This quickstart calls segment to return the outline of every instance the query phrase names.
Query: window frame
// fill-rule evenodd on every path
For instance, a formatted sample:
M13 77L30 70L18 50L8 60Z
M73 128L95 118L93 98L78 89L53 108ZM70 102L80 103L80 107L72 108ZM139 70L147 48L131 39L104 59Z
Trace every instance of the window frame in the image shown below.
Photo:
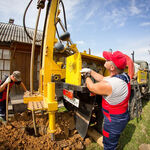
M0 55L1 53L0 61L4 62L3 63L1 68L0 69L0 80L2 80L4 74L5 75L10 75L11 65L11 51L8 49L0 49ZM8 51L8 57L6 57L7 55L4 55L6 51ZM5 65L7 61L7 66L5 66ZM8 65L9 63L9 67Z

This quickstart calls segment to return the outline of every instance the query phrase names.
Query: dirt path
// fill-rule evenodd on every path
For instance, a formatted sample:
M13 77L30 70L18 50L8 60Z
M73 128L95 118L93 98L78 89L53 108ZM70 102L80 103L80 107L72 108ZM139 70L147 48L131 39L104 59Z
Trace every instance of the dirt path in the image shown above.
M68 112L58 113L56 115L56 139L55 141L51 141L50 136L51 135L45 131L47 131L48 123L48 115L46 114L42 115L41 113L37 114L36 115L36 119L38 131L39 134L36 138L34 135L34 131L33 126L32 117L30 112L26 112L19 114L15 114L15 116L5 125L1 123L0 126L0 150L12 149L23 150L35 150L49 150L47 149L60 150L81 149L85 149L85 147L91 143L91 139L89 138L82 139L75 129L75 124L73 114L72 112Z

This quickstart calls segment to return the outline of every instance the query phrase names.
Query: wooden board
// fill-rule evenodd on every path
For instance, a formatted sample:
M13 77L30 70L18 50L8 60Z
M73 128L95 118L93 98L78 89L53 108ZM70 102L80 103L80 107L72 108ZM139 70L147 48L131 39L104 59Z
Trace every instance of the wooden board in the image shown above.
M39 101L37 102L29 102L28 105L28 109L33 111L38 110L44 110L44 108L45 110L43 101Z

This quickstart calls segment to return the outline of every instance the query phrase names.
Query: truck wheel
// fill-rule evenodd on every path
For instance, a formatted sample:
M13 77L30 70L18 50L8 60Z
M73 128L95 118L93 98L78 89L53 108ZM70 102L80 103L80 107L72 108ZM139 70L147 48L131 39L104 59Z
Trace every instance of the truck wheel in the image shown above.
M134 92L131 92L130 102L129 107L130 118L131 120L135 118L136 116L136 99L134 95Z
M138 92L133 90L132 89L129 103L129 108L130 118L131 120L135 118L136 116L137 118L141 116L142 108L142 104L141 97L137 96L140 94L138 94L139 90Z

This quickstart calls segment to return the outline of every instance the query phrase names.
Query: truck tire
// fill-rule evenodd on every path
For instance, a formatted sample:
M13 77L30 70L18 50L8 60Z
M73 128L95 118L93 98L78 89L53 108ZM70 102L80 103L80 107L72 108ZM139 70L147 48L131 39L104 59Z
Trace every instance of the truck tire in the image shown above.
M132 87L131 94L129 102L129 108L130 118L131 120L135 118L135 117L139 118L141 116L142 110L142 106L141 95L138 85L132 85L135 87Z

